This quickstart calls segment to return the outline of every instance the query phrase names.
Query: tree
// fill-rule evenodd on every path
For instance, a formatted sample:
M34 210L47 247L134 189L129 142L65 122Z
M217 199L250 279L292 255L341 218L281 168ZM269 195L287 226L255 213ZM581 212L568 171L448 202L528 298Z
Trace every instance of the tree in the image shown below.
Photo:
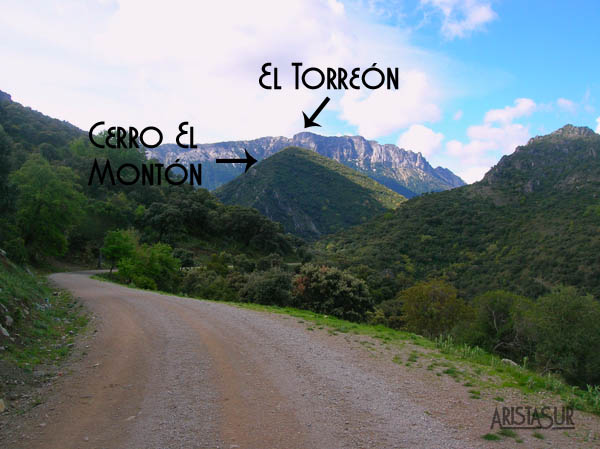
M108 231L104 240L104 245L101 250L103 255L111 262L110 270L111 275L115 266L124 258L131 257L138 243L137 235L131 230L119 230L115 231Z
M273 268L266 271L254 272L249 275L246 283L240 290L239 294L241 299L250 302L268 305L289 306L291 301L291 278L290 274L278 268Z
M401 292L398 299L403 303L402 310L405 323L407 330L431 337L448 334L452 329L467 312L465 302L457 296L457 290L450 284L442 280L433 280L426 282L420 282Z
M172 249L168 244L158 243L150 246L146 244L139 247L135 250L131 256L123 259L117 265L119 269L119 276L127 282L132 283L136 286L142 288L156 289L171 292L175 290L180 280L180 274L181 264L180 260L174 257L172 253Z
M68 233L81 217L81 212L85 198L77 189L74 172L67 167L53 166L38 154L32 154L19 170L10 175L10 182L16 186L18 192L17 205L17 223L26 248L30 257L36 259L40 256L58 256L64 254L68 247Z
M330 314L345 319L356 321L364 319L367 312L371 310L373 306L366 283L346 272L333 267L306 264L301 267L300 272L293 280L294 305L301 308L305 308L320 313Z
M563 287L554 288L550 293L539 298L533 307L523 315L522 328L535 343L535 360L544 371L558 371L570 382L582 385L600 383L600 353L598 349L600 345L600 304L590 295L582 295L573 287Z
M520 357L524 355L526 343L515 325L515 317L521 314L521 309L530 307L531 301L524 297L500 290L494 290L478 296L473 300L474 318L469 343L480 346L490 351L501 353L508 356Z

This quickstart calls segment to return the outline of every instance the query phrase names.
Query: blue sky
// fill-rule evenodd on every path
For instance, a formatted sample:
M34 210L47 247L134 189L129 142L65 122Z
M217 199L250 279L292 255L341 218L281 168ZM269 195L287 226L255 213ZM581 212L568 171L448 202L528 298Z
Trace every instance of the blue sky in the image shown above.
M446 166L470 182L478 179L503 156L535 135L548 133L568 123L600 128L600 31L600 3L595 1L423 0L402 1L272 0L221 2L114 0L4 1L0 18L0 89L11 93L14 99L52 116L67 120L85 129L98 120L121 126L159 126L172 142L179 122L188 120L195 126L197 142L256 138L266 135L291 135L302 130L302 110L311 113L327 94L333 99L317 121L323 126L316 131L324 135L356 134L423 153L433 165ZM401 74L400 91L355 92L295 91L290 88L291 60L320 67L366 67L377 61L379 67L399 67ZM268 60L281 67L284 89L279 92L265 91L258 86L261 65Z

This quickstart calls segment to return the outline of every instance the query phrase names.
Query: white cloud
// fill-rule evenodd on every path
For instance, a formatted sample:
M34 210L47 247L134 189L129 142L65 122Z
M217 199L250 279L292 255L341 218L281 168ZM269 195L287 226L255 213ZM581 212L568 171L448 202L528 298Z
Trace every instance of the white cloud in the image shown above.
M456 121L460 120L463 116L463 112L462 110L457 110L453 116L453 119Z
M558 107L566 111L571 113L575 112L576 106L575 102L572 101L568 99L562 98L558 98L556 102Z
M416 152L421 152L424 156L428 157L438 150L441 146L444 136L442 133L437 133L425 126L418 124L411 126L408 130L401 135L397 143L399 147Z
M512 122L514 119L529 115L536 110L536 104L533 100L526 98L520 98L515 100L515 106L507 106L502 109L496 109L488 111L485 115L484 120L487 123L491 123L495 122L506 123Z
M529 115L536 110L536 103L530 99L523 98L515 100L515 106L508 106L502 109L489 110L485 115L483 124L470 126L467 130L468 142L464 143L457 140L452 140L446 143L446 154L455 158L456 173L468 182L474 182L480 180L488 169L496 163L500 156L512 153L517 146L525 144L531 136L528 127L518 123L511 123L515 119Z
M600 118L599 116L596 120L597 124L596 131L595 131L596 133L600 134Z
M436 102L437 98L436 90L427 74L420 71L408 71L400 74L399 90L377 90L371 93L363 91L347 91L340 100L341 118L358 127L359 133L368 138L374 138L390 134L397 130L419 122L440 120L441 112Z
M14 42L9 46L0 44L0 59L12 62L0 71L0 85L16 99L46 113L72 122L84 129L99 120L124 126L159 126L168 140L173 142L179 121L188 121L195 126L197 142L250 138L266 135L290 135L303 130L302 111L311 111L324 99L324 91L293 90L291 61L303 61L305 66L366 68L375 62L381 67L399 67L402 77L400 91L328 92L332 99L325 112L334 112L368 137L379 137L417 123L438 120L442 89L434 66L438 58L410 45L406 32L397 27L370 22L366 14L358 14L338 0L257 0L250 2L203 2L175 0L168 3L143 0L117 0L92 2L85 6L74 0L56 1L39 0L35 3L10 2L0 15L0 42ZM264 62L271 62L279 68L279 82L288 88L276 91L263 90L257 82Z
M497 18L497 14L492 9L490 2L478 0L421 0L421 4L433 8L442 15L442 32L446 38L450 39L466 37L474 31L482 29L487 23L492 21Z

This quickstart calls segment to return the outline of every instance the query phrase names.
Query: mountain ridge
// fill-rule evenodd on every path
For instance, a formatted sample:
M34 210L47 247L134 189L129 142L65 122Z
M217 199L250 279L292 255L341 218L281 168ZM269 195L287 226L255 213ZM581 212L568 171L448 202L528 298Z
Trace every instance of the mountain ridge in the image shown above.
M442 167L433 168L422 154L403 149L391 144L380 144L373 140L368 140L361 136L323 136L309 132L300 132L289 138L281 136L273 137L262 137L257 139L199 144L197 149L182 149L174 144L164 144L156 149L148 150L147 155L167 164L179 159L184 165L201 162L203 166L203 185L211 191L241 174L243 168L234 166L217 166L213 161L217 158L235 158L243 154L243 149L247 149L256 159L261 160L287 147L298 147L305 148L335 160L368 176L405 197L412 197L422 193L445 190L465 185L464 181L449 170Z

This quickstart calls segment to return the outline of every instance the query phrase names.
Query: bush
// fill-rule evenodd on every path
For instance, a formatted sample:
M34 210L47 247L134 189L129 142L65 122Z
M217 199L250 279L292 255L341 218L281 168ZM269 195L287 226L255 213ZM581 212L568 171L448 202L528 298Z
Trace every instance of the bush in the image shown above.
M190 296L207 299L234 301L238 299L238 288L230 283L229 276L225 277L214 271L203 269L205 270L195 270L187 272L184 277L181 286L181 290Z
M255 272L249 275L246 283L240 290L240 298L245 301L267 305L288 306L291 304L291 275L288 273L277 268L275 268L261 272Z
M206 263L206 268L211 271L213 271L224 277L228 274L229 270L228 265L229 255L226 253L220 253L219 255L215 254L211 255L210 261Z
M174 257L180 260L182 269L183 268L195 267L194 254L192 251L186 249L180 248L176 248L173 252Z
M104 245L101 249L102 254L109 260L110 264L110 274L115 267L123 258L131 257L138 245L139 238L138 237L133 230L118 230L116 231L109 231L104 238Z
M255 270L256 264L254 261L244 254L239 254L233 258L233 265L235 270L241 273L250 273Z
M27 260L27 252L25 246L24 240L20 237L15 237L2 243L4 248L9 258L14 262L20 264L24 264Z
M278 254L272 253L268 255L259 259L256 264L256 269L260 271L265 271L274 268L281 268L284 262L282 257Z
M293 285L294 306L307 309L320 313L329 314L348 320L357 321L364 319L367 313L372 310L372 303L366 283L344 271L331 267L306 264L300 268L300 273L294 278Z
M371 320L372 324L381 324L394 329L400 329L404 326L403 311L402 313L403 303L399 298L387 300L382 302L376 307L375 312L372 316Z
M173 256L171 247L166 244L158 243L151 246L147 245L143 245L135 249L131 256L121 260L118 265L119 271L118 276L126 282L134 283L137 287L155 289L171 292L175 291L179 281L180 261Z
M523 317L521 324L522 328L535 343L535 359L539 366L546 371L558 371L570 382L583 386L587 384L600 384L600 353L598 349L600 345L600 304L591 296L580 295L574 287L557 287L548 294L537 299L537 301Z
M474 320L470 330L472 330L467 339L467 343L479 346L491 352L496 352L512 358L520 358L528 354L529 344L517 330L515 326L515 319L522 315L523 310L531 307L531 300L524 297L500 290L494 290L478 296L473 300Z
M424 335L430 338L448 334L461 319L466 319L470 311L463 300L457 297L457 290L447 282L440 280L434 280L426 282L420 282L400 293L398 299L403 302L402 310L407 330Z

